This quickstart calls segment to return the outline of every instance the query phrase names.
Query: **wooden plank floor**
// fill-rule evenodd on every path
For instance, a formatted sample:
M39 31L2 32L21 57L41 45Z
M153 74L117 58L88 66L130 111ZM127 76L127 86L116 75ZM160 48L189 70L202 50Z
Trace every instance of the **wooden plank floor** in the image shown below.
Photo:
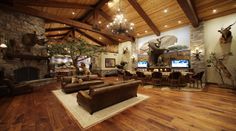
M90 128L91 131L104 130L110 130L114 131L127 130L153 131L162 130L202 130L206 131L221 130L236 130L236 92L232 90L217 88L213 85L210 85L205 92L190 92L168 91L163 91L157 88L151 89L139 88L139 92L150 96L149 99L135 106L130 108L111 118ZM35 89L34 93L8 98L0 98L0 131L10 130L15 131L21 130L26 131L50 131L54 130L67 131L76 131L81 130L80 126L76 124L76 123L68 112L64 108L57 99L51 92L51 90L60 89L60 83L55 83ZM114 78L110 78L105 81L114 81Z

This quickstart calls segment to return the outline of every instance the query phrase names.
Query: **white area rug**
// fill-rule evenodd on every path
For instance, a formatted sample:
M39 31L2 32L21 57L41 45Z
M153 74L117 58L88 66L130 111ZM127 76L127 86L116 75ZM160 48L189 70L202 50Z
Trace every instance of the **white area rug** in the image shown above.
M79 106L77 102L76 93L68 94L66 94L60 90L54 90L53 93L59 100L63 105L71 114L77 121L81 126L81 127L86 129L111 117L127 109L128 108L133 106L139 103L148 98L149 98L149 96L138 94L138 96L127 100L122 102L106 108L97 112L93 113L92 115L81 107L82 106Z

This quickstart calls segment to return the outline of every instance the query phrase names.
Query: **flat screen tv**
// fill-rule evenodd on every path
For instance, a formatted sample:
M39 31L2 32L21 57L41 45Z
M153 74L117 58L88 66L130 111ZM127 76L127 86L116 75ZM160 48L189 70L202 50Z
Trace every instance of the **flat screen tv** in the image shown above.
M189 60L172 60L171 63L171 67L174 68L189 68L190 66Z
M138 65L136 66L144 68L148 67L148 62L146 61L142 61L138 62Z

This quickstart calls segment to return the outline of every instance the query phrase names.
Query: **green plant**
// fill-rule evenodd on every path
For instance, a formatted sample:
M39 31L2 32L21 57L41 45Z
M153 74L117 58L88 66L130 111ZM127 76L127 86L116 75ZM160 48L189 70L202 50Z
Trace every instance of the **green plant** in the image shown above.
M223 75L225 75L227 78L232 80L232 76L228 69L226 67L223 63L223 59L224 60L226 56L232 55L232 53L230 53L226 54L221 57L217 57L216 54L217 53L211 53L209 57L209 59L207 59L207 63L213 65L218 73L221 79L222 84L225 85L224 79Z
M77 65L78 62L82 60L87 59L87 58L96 56L98 53L103 51L104 49L101 47L89 44L88 42L81 38L78 39L74 38L73 39L67 40L64 42L60 44L52 44L48 45L48 52L50 56L59 55L68 55L71 57L73 66L76 68L76 71L79 71L79 69ZM83 59L79 59L79 58L83 57Z

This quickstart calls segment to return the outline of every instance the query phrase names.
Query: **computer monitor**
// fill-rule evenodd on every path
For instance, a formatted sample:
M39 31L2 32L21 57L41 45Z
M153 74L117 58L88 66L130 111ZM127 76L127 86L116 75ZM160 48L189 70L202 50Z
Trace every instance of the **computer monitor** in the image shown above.
M148 66L148 62L146 61L142 61L138 62L138 65L136 66L143 68L147 68Z
M172 60L171 63L171 67L174 68L189 68L190 66L189 60Z

